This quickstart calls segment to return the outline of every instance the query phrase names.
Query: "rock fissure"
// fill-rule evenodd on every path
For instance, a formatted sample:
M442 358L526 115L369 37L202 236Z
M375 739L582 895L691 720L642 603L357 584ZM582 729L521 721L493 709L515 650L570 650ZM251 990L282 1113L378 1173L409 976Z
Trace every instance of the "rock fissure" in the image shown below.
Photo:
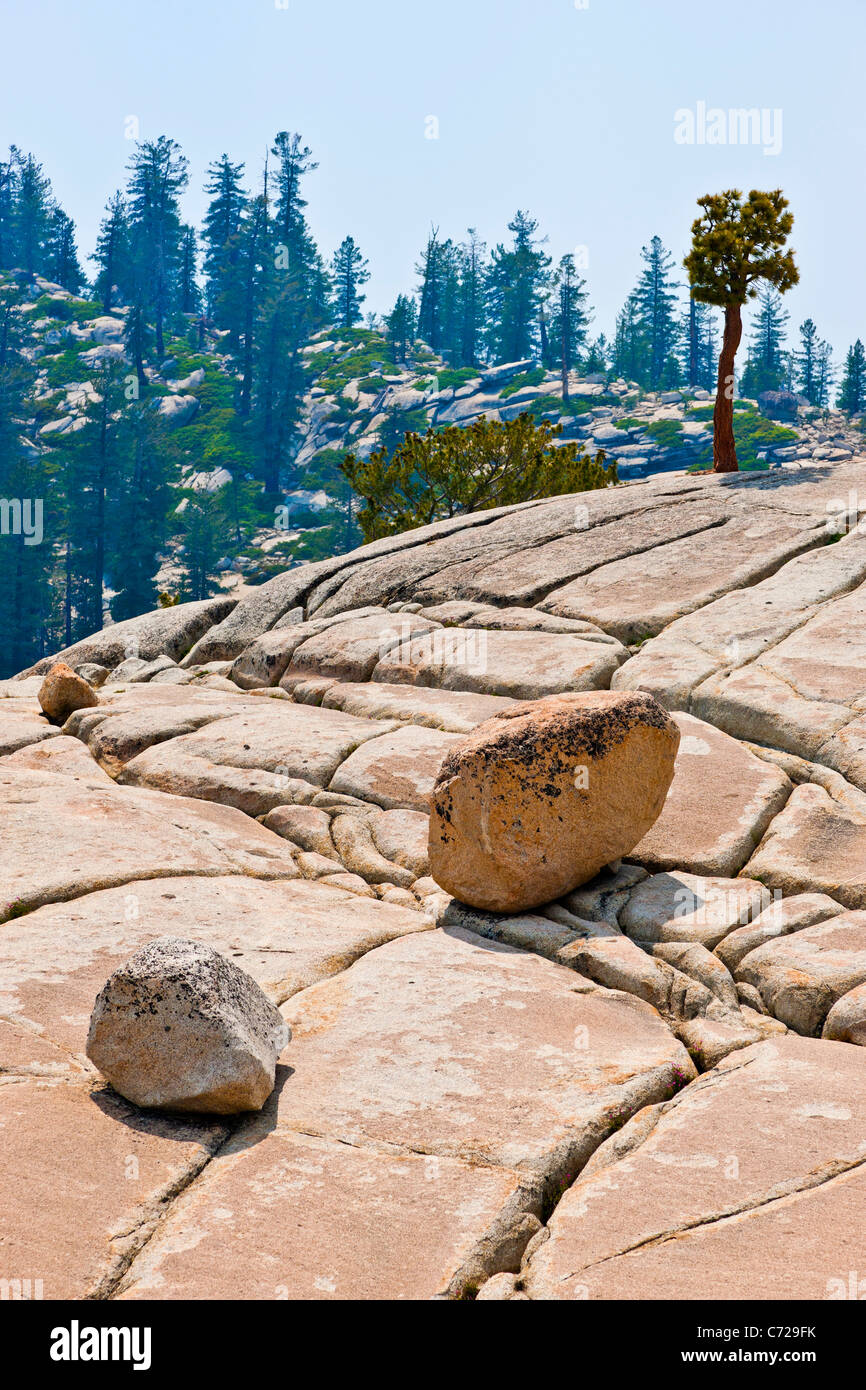
M860 1168L866 1168L866 1158L834 1164L830 1171L812 1175L800 1182L796 1182L771 1190L761 1197L740 1206L733 1206L708 1215L698 1220L658 1232L639 1241L610 1253L600 1260L584 1267L590 1269L646 1248L650 1248L706 1228L749 1215L788 1199L806 1195Z

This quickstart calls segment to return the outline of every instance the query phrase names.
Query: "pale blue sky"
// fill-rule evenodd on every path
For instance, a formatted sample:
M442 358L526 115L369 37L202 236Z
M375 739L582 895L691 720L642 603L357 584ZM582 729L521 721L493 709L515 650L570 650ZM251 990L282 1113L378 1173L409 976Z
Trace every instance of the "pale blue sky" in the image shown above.
M180 142L191 164L185 216L198 222L204 205L201 185L207 163L224 150L258 176L266 146L278 129L299 130L320 163L306 184L311 228L326 255L349 232L371 261L367 308L388 309L399 291L414 285L413 266L432 222L457 239L473 224L490 244L501 238L517 206L538 218L554 255L585 245L596 330L608 331L638 272L640 247L656 232L681 260L698 195L726 187L782 187L792 202L801 285L788 296L792 328L810 314L839 357L856 335L866 337L864 266L866 131L863 96L866 0L726 0L721 4L665 0L509 0L282 0L0 0L0 141L17 143L40 157L63 205L76 220L82 252L91 251L103 202L122 181L131 146L123 134L126 117L138 116L143 139L166 133ZM782 111L782 153L765 156L760 145L681 145L673 140L676 110L754 107ZM428 116L439 118L439 139L424 138Z

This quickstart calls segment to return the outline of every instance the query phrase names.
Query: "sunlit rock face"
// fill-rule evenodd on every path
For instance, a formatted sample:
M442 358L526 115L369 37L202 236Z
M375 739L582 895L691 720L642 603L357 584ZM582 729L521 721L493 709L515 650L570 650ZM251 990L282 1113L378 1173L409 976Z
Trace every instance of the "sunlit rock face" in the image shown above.
M848 1271L863 1209L866 778L866 663L862 649L866 543L856 527L827 541L832 499L864 492L862 458L723 478L677 476L463 517L287 572L239 597L158 610L89 638L0 686L0 1035L3 1225L9 1267L44 1271L44 1297L233 1297L240 1267L249 1296L404 1298L715 1297L723 1281L750 1297L825 1298L827 1271ZM94 1002L114 973L166 936L217 954L262 990L273 1026L274 1080L254 1116L156 1112L146 1090L124 1099L94 1067L85 1047ZM495 800L501 791L490 730L525 728L523 775L506 798L514 848L467 799L460 828L475 884L451 875L437 848L454 775ZM95 701L49 720L37 696L58 657L86 682ZM601 710L597 742L578 759L564 710ZM590 799L561 814L560 760ZM625 709L644 712L617 742L609 719ZM519 857L534 808L538 862ZM168 1051L182 1082L193 1055ZM607 783L602 771L617 747L624 760Z

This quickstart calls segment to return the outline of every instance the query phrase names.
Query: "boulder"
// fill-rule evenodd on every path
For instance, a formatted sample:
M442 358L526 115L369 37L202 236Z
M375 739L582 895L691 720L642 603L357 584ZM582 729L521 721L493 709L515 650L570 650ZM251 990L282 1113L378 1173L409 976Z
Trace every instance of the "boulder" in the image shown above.
M290 1029L255 981L209 946L179 938L163 937L145 946L111 976L97 998L91 1018L86 1053L118 1093L136 1105L163 1110L226 1114L260 1110L273 1089L277 1057L290 1039Z
M163 653L151 660L138 664L134 669L130 669L122 677L126 683L146 683L162 672L176 667L176 663L167 654ZM124 666L129 665L125 661Z
M177 427L187 424L195 414L199 407L198 399L191 395L169 395L161 398L157 407L158 413L166 419L170 427Z
M712 952L729 933L752 922L755 917L770 906L771 895L761 883L741 877L734 879L695 875L682 871L655 874L636 885L619 914L619 925L635 941L648 949L657 943L699 943ZM720 952L719 958L728 966Z
M653 698L637 691L625 697L609 690L547 697L534 703L519 704L481 725L445 757L432 792L429 847L432 877L448 892L475 907L496 911L521 911L556 899L591 879L601 868L628 853L657 819L671 783L680 735L674 722Z
M770 940L751 951L742 959L735 972L736 979L757 989L768 1012L794 1031L806 1036L819 1036L831 1010L844 996L866 982L866 913L853 910L788 935ZM837 1037L838 1015L831 1028L830 1037Z
M829 896L850 909L866 908L866 815L863 807L851 798L834 797L823 787L809 783L795 787L785 807L770 825L758 849L742 871L785 895L818 892Z
M841 1041L860 1046L866 1046L866 984L860 984L837 1000L830 1010L825 1021L821 1035L824 1039Z
M52 666L46 675L40 687L38 695L39 704L47 717L55 723L62 724L71 713L78 709L98 704L98 697L89 682L65 663L61 661Z
M97 663L84 663L75 668L76 674L80 676L84 679L95 689L101 687L107 679L110 673L108 668Z
M527 701L553 694L607 687L620 664L628 659L628 652L619 642L596 630L583 634L496 630L481 628L436 629L414 636L384 652L373 670L371 681L392 684L406 683Z
M771 419L792 421L797 419L800 407L808 405L807 398L787 390L769 390L759 393L757 398L761 414Z
M501 364L485 370L480 373L481 382L485 385L504 382L519 374L529 371L536 365L532 358L517 360Z
M224 619L237 605L237 599L225 594L214 598L162 608L109 626L65 649L56 656L43 658L22 675L43 675L59 659L64 659L73 667L86 663L98 664L114 669L128 658L136 657L146 662L164 654L177 661L213 625Z

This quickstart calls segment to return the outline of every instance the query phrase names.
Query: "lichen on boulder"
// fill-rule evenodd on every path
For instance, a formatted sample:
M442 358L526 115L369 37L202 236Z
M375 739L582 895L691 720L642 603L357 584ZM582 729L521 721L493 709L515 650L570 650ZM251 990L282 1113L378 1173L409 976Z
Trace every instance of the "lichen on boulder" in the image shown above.
M120 1095L142 1108L227 1114L259 1110L273 1090L277 1057L290 1039L289 1027L255 981L212 948L193 941L164 937L147 944L111 976L95 1001L87 1042L87 1055Z

